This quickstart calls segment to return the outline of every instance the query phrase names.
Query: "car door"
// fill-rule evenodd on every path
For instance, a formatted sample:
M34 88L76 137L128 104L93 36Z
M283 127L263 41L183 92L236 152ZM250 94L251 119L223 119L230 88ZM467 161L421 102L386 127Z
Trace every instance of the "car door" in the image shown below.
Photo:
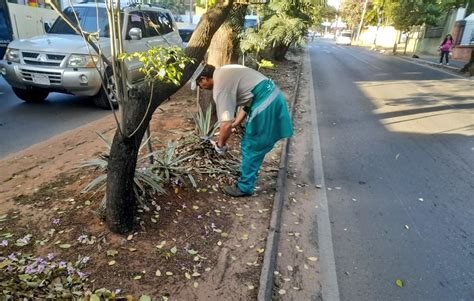
M146 30L144 14L142 11L134 10L136 11L128 11L126 15L124 27L125 29L123 34L124 38L123 45L125 52L129 54L136 52L142 52L147 50L147 38L148 31ZM131 61L126 60L126 64L129 74L129 79L132 83L142 79L143 76L139 69L143 64L136 59L132 59ZM129 32L133 28L137 28L141 30L142 34L142 38L138 40L134 40L130 37Z

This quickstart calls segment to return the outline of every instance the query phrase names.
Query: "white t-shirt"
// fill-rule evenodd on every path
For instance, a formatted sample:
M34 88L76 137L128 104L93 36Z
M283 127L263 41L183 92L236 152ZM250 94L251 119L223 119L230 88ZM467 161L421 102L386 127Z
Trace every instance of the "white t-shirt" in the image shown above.
M267 78L256 70L240 65L226 65L215 69L213 76L214 85L213 88L213 97L216 104L216 109L219 122L229 121L233 121L235 117L236 107L246 105L253 97L252 91L256 85Z

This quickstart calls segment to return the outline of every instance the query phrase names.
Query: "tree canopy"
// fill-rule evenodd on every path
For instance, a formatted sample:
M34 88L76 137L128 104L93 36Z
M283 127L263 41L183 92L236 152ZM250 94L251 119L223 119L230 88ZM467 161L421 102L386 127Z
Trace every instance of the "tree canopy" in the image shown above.
M151 0L151 3L170 10L171 11L175 14L177 15L184 14L186 11L187 5L184 0Z

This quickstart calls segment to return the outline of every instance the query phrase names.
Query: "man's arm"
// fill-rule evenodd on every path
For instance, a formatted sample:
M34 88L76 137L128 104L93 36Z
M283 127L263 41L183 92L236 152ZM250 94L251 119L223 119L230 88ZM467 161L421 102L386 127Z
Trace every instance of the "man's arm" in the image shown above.
M223 147L227 144L226 143L232 132L232 122L230 121L225 121L220 124L219 135L217 143L218 148L219 147Z
M245 119L246 115L246 114L245 110L241 109L236 118L232 124L232 128L234 128L241 124L244 119Z

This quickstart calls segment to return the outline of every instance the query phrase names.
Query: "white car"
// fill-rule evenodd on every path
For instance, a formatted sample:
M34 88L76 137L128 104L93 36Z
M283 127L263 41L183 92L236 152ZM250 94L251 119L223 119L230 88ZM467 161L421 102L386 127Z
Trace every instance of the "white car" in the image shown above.
M351 32L343 32L338 36L337 36L336 40L336 44L339 45L351 45L352 37L352 36Z
M58 18L46 34L28 39L13 40L8 46L4 59L0 63L0 72L11 86L16 96L27 102L39 102L44 101L50 92L59 92L92 97L97 107L110 108L109 99L115 102L113 90L114 83L111 69L100 66L98 56L84 40L71 29L63 19ZM149 5L127 6L122 9L123 19L122 35L125 52L130 53L144 51L153 46L164 46L173 45L182 47L182 41L173 17L170 11ZM110 48L109 29L105 4L85 3L66 8L64 12L70 20L87 32L98 32L99 36L98 45L106 57L110 57ZM138 69L143 65L137 60L127 61L125 62L128 74L127 78L132 83L143 80L143 75ZM102 86L102 78L106 79L104 84L105 90ZM99 64L99 70L95 67Z

